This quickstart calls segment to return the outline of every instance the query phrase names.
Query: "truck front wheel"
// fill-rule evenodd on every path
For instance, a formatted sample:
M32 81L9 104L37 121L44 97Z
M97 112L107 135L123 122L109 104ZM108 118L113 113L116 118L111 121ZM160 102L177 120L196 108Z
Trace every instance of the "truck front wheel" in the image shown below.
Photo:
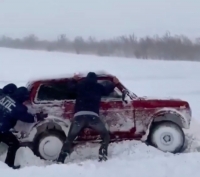
M150 131L149 137L149 141L151 145L161 150L161 151L174 153L178 153L182 151L185 141L185 136L183 131L181 127L175 123L170 121L165 121L157 123L154 124L153 122L153 125Z

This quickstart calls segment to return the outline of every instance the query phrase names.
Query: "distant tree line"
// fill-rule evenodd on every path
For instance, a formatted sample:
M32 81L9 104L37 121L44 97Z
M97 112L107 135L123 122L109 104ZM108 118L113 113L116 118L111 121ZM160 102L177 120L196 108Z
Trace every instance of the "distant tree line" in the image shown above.
M80 54L92 54L100 56L119 56L131 58L146 59L181 60L192 60L196 61L200 60L200 38L196 38L196 40L192 41L187 36L179 35L171 36L170 33L166 33L164 36L160 36L156 35L151 37L148 36L140 38L137 38L134 34L126 36L121 36L111 39L97 40L93 37L89 37L88 39L84 39L80 36L78 36L72 40L69 40L65 34L62 34L58 36L57 40L52 41L46 40L41 40L33 34L26 37L22 39L15 39L5 36L0 37L0 47L14 48L19 49L44 50L51 51L57 51L73 53Z

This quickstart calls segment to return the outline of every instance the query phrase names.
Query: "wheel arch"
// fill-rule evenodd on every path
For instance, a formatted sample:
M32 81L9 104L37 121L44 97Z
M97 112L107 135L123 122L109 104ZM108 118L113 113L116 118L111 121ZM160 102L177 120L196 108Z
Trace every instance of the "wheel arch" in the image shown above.
M182 128L185 128L186 127L182 120L181 121L181 117L180 115L175 113L174 111L174 113L170 112L166 112L166 113L161 114L154 117L152 122L151 124L157 123L161 122L166 121L172 122L178 125Z
M71 124L69 119L65 120L59 118L55 118L56 117L52 118L48 118L43 121L39 122L33 126L32 130L31 130L29 135L27 139L29 140L27 141L34 142L37 137L42 133L48 130L56 130L62 133L67 137L70 125Z

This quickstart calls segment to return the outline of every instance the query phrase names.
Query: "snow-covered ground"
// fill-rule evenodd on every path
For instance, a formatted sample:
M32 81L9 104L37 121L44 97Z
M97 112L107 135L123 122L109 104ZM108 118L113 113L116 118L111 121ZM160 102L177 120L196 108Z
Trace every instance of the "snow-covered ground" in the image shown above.
M186 177L190 176L194 177L198 177L200 173L200 154L198 150L200 139L200 111L199 107L200 99L200 83L199 79L200 69L200 63L194 62L183 62L140 60L116 58L76 55L54 52L50 53L46 52L13 50L9 49L0 48L0 88L10 82L15 82L18 86L26 84L29 80L43 77L60 76L67 74L72 74L76 72L103 70L115 75L131 90L138 95L156 97L173 97L188 100L191 106L193 115L191 130L187 132L187 137L190 145L183 154L175 155L168 153L164 153L154 148L137 141L129 141L116 144L116 143L111 144L109 148L109 161L101 163L97 162L98 145L91 147L87 146L83 148L79 147L73 152L71 157L67 161L65 165L57 165L46 162L34 156L30 149L26 148L22 148L18 151L16 159L16 164L21 164L24 168L17 171L10 170L4 163L0 163L0 169L3 177L9 177L16 176L25 177L29 176L34 177L40 177L44 176L55 177L63 177L67 175L78 177L106 176L111 177L130 177L134 176L139 177ZM5 159L5 153L0 157L1 161Z

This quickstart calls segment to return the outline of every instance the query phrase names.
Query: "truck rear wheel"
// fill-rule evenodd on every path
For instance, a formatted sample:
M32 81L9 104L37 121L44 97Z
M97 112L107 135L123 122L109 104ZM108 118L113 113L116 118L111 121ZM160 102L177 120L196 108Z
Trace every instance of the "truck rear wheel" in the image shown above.
M65 134L62 132L58 130L48 130L38 135L34 142L34 153L41 158L47 160L53 161L57 160L57 159L59 155L63 144L66 138Z

